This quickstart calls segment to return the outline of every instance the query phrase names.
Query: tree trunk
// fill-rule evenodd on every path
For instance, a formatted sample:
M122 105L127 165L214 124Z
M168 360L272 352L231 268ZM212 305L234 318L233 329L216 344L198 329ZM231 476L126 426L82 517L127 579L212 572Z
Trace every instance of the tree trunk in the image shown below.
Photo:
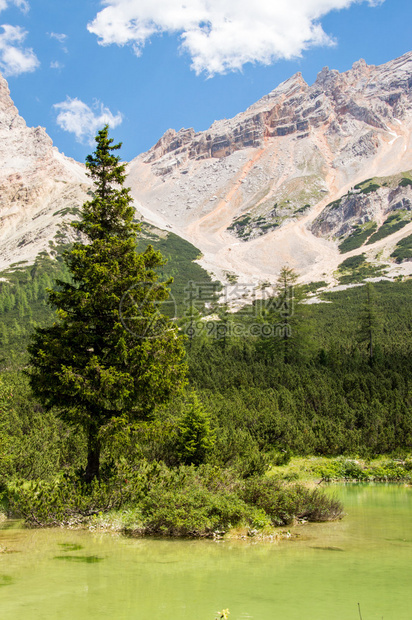
M90 426L88 430L88 458L86 470L85 475L85 480L89 483L96 478L99 479L100 459L100 454L101 448L100 441L98 438L98 429L94 426Z

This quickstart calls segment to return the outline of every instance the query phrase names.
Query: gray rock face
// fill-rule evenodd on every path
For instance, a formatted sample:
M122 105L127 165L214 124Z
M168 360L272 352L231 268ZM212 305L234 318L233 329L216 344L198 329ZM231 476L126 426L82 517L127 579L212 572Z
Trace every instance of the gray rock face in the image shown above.
M361 226L369 222L374 222L378 225L382 223L387 216L396 211L405 217L405 221L409 221L412 210L412 185L401 186L396 183L394 187L381 186L374 191L363 193L359 190L352 190L341 198L327 206L313 223L311 232L320 237L337 237L342 238L351 233L356 226Z

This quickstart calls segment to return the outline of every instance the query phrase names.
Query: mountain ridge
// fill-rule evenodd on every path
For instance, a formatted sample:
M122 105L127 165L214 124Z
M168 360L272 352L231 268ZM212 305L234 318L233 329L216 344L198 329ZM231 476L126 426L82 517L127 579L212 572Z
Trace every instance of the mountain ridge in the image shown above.
M342 260L339 245L357 229L376 219L376 227L393 208L382 202L385 191L379 188L382 204L378 207L372 191L360 201L356 216L342 209L339 223L329 207L368 178L389 177L412 169L412 51L399 58L380 66L368 65L361 59L344 73L324 67L310 87L299 72L233 118L216 121L205 131L197 132L193 129L168 130L150 150L139 155L128 164L129 180L138 213L150 223L175 233L194 244L202 253L201 265L222 281L234 277L257 286L263 281L274 282L282 265L288 264L299 272L303 282L322 280L332 283L336 281L334 273ZM59 153L43 128L28 129L12 102L6 80L0 78L0 252L0 269L20 261L32 262L39 251L49 250L62 222L84 202L91 187L83 166ZM391 275L412 273L411 263L396 264L389 256L397 240L412 232L407 222L396 236L362 248L369 260L385 260ZM411 202L411 186L401 187L404 212ZM318 225L323 210L326 224Z
M222 280L229 273L255 283L275 279L282 264L287 263L298 270L304 281L326 279L333 281L333 273L341 260L337 242L318 238L311 232L311 224L328 204L343 195L356 184L372 176L385 176L412 169L411 129L412 121L412 52L378 67L358 61L344 74L324 67L311 87L298 72L235 118L215 122L204 133L185 128L176 133L169 129L153 148L130 162L130 183L143 215L157 224L171 229L199 247L204 256L202 264ZM243 231L235 222L249 217L249 230Z

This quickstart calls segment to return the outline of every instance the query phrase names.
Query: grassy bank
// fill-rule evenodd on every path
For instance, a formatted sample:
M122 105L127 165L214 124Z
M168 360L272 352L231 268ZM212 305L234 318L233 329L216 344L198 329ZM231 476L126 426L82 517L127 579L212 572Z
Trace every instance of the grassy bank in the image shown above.
M287 465L279 466L273 465L267 475L286 481L298 481L302 483L341 482L357 481L362 482L399 482L412 484L412 455L404 455L396 458L383 455L378 458L364 459L357 457L340 456L335 458L321 457L317 456L304 458L300 457L292 458Z

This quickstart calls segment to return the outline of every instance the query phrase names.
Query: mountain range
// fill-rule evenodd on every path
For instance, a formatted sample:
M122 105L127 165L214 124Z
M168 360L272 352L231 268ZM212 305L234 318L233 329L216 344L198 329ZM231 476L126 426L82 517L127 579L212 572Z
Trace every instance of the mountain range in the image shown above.
M412 52L381 66L368 65L361 59L343 74L325 67L310 87L299 72L233 119L216 120L208 130L197 132L193 129L168 130L148 152L139 155L128 164L128 184L131 188L138 216L158 228L171 231L195 245L202 254L201 265L220 281L237 281L258 286L264 282L274 282L282 266L286 264L296 269L302 282L323 282L336 285L338 269L344 260L357 256L388 277L412 274L412 265L407 251L400 260L396 250L400 244L407 248L412 228L412 56ZM43 128L28 128L11 100L7 82L0 76L0 270L16 263L31 263L40 251L50 251L51 244L68 236L61 222L73 218L92 189L83 165L59 153Z

